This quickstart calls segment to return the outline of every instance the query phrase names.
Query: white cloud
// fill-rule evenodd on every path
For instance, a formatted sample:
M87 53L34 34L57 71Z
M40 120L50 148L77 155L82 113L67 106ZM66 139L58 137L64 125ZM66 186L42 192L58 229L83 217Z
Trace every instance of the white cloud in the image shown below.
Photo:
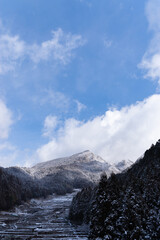
M77 110L79 114L82 110L86 109L86 105L83 104L77 100L75 100L75 102L77 105Z
M17 148L8 142L0 142L0 166L7 167L15 165L17 162L18 152Z
M91 0L77 0L80 1L80 2L85 4L89 7L92 7L92 3Z
M112 45L112 41L107 39L104 40L104 45L106 48L110 48Z
M31 47L30 48L30 55L33 61L37 63L42 60L54 59L55 60L60 62L64 64L68 63L73 55L73 50L79 47L80 46L84 45L85 41L82 37L81 35L73 35L69 33L65 34L60 28L56 31L52 31L52 36L51 40L46 41L39 45L36 44Z
M20 62L24 56L25 54L25 44L24 42L20 40L18 36L10 36L6 34L0 36L0 74L3 74L9 71L14 70L19 61Z
M121 108L120 110L116 109L109 109L104 115L95 117L95 118L86 122L78 121L75 119L70 119L66 120L64 126L59 129L56 136L46 144L42 146L37 150L37 154L40 161L44 161L55 158L65 156L88 149L100 155L109 162L115 162L124 159L136 160L149 146L160 138L160 95L154 95L141 102L138 102L134 105Z
M11 144L7 142L4 142L0 144L0 151L4 151L5 150L10 151L15 150L15 147L11 145Z
M56 116L48 115L45 119L44 123L43 136L48 137L54 136L53 135L54 131L58 124L58 120Z
M156 32L160 31L160 13L159 15L160 7L160 1L158 0L148 0L146 6L146 13L149 23L149 27L150 29L155 31Z
M150 0L147 2L146 9L146 14L149 24L149 29L153 31L153 37L152 39L149 47L144 55L140 65L141 68L145 69L146 72L145 77L148 77L152 79L152 80L156 80L160 85L160 13L160 1L158 0Z
M11 111L1 99L0 101L0 166L8 166L16 159L17 153L17 149L11 144L7 141L5 140L9 138L9 133L12 125L14 121L13 120L13 115Z
M52 39L45 41L40 44L27 44L25 41L21 40L19 36L13 36L1 30L0 37L0 74L5 74L6 72L15 70L16 66L20 65L23 61L23 60L27 58L32 60L36 65L41 61L51 61L55 64L56 63L65 64L69 63L74 55L74 50L79 47L85 44L86 40L85 42L81 35L76 35L69 33L64 33L62 29L58 29L57 31L52 31Z
M59 110L64 113L66 113L70 110L72 109L72 111L80 113L81 111L86 109L87 107L86 105L75 99L73 99L62 92L56 91L52 89L44 89L40 94L33 97L32 96L32 100L35 104L42 105L40 106L48 105L52 107L52 111L54 109Z
M0 101L0 139L4 139L8 138L8 136L10 129L11 125L13 124L12 113L7 107L3 101L1 99Z
M57 109L58 109L63 112L67 112L70 106L70 98L66 96L66 95L61 92L57 91L55 91L52 89L43 89L45 90L38 95L39 96L34 96L34 98L32 98L32 101L37 104L37 103L41 105L41 106L46 105L46 104L51 106Z

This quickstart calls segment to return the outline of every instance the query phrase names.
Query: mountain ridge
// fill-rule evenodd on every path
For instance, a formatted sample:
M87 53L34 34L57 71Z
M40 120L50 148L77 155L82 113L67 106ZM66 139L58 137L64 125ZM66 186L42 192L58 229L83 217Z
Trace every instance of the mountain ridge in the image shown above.
M36 167L40 168L44 167L42 166L48 165L48 167L52 166L53 167L61 165L67 164L67 165L72 163L76 161L74 160L85 160L86 162L87 158L86 158L88 154L88 157L89 155L88 160L91 160L91 156L96 160L104 162L106 161L99 156L93 153L89 150L85 150L85 151L80 152L67 157L63 157L54 159L51 160L38 163L32 167L31 168L31 169L38 168ZM85 157L85 159L82 158ZM55 164L55 165L52 164L56 163Z
M88 150L87 150L68 157L56 159L41 163L39 163L34 166L30 168L11 167L7 168L1 168L1 177L5 179L5 181L8 191L5 195L4 193L4 189L0 184L0 194L5 196L2 202L6 201L6 197L12 192L14 196L12 200L13 204L0 204L0 209L5 209L9 208L13 205L34 197L46 196L46 195L54 193L60 194L64 194L68 192L72 192L74 188L81 188L95 185L95 183L99 181L101 173L106 172L109 176L113 171L116 173L120 171L114 167L114 166L108 163L98 155L94 154ZM10 179L14 179L11 184Z
M52 168L56 168L62 166L72 165L74 164L85 163L93 161L96 161L102 163L102 166L104 163L104 172L107 166L111 173L112 171L116 173L117 173L129 167L129 166L134 163L130 160L123 160L117 163L113 164L111 164L107 162L101 157L99 155L95 154L89 150L86 150L72 155L71 156L58 158L51 160L38 163L29 169L30 173L34 175L36 172L42 169ZM121 164L121 168L120 165L118 168L118 164Z

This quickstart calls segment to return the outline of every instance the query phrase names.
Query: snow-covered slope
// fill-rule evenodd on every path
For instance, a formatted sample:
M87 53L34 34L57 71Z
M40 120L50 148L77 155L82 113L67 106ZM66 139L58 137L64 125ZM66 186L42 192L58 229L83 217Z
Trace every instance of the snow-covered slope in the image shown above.
M36 165L31 168L30 169L30 173L36 177L41 178L46 176L47 175L56 173L63 170L73 171L77 171L84 174L88 177L94 174L94 178L99 178L101 172L105 171L109 174L113 171L117 173L119 170L107 162L99 156L95 154L94 154L88 150L85 151L80 153L78 153L73 155L69 157L60 158L36 164Z
M114 165L116 169L120 171L121 172L128 169L133 163L131 160L123 160Z
M65 187L69 189L66 191L76 188L80 188L95 184L95 182L98 182L102 173L105 172L109 178L112 172L119 173L129 166L130 162L124 161L117 165L112 165L106 162L104 159L88 150L73 155L72 156L61 158L56 159L45 162L39 163L27 170L33 177L39 179L47 190L49 187L51 192L59 192L59 190L65 191Z
M117 164L111 164L107 163L104 159L88 150L85 151L80 153L78 153L68 157L60 158L44 162L36 164L36 165L29 169L30 173L35 176L39 178L41 178L49 174L51 174L63 169L73 170L74 169L82 171L86 173L89 172L90 174L88 175L96 173L97 175L105 171L109 176L111 172L118 173L129 167L132 163L130 160L124 160L120 162Z
M118 173L126 167L126 162L121 163L117 166L109 164L103 159L99 156L94 154L88 150L83 152L75 154L69 157L60 158L45 162L37 164L31 168L12 167L5 169L1 168L0 179L0 190L4 190L8 195L13 194L13 200L10 199L13 205L19 201L29 199L33 197L45 196L54 192L60 194L64 194L68 192L72 192L73 188L80 188L88 186L93 185L98 181L102 172L106 172L108 176L113 172ZM7 203L4 197L5 206L1 201L0 204L0 209L5 208L9 208L11 205ZM4 196L6 195L3 193ZM11 193L14 192L14 194ZM8 197L5 198L8 199Z
M99 184L94 188L87 188L78 193L76 197L73 199L70 211L70 219L73 221L81 220L81 222L88 222L90 227L89 234L89 239L119 239L123 240L130 239L144 239L153 240L151 239L160 240L160 139L158 142L145 152L143 156L125 171L119 174L112 174L108 180L105 174L101 177ZM116 165L120 170L128 163L124 161Z
M44 168L58 167L64 165L69 165L78 162L84 163L92 161L96 161L100 162L105 163L105 160L103 159L99 156L94 154L88 150L85 151L80 153L78 153L68 157L60 158L48 161L36 164L36 165L31 168L31 169L33 172L38 170Z

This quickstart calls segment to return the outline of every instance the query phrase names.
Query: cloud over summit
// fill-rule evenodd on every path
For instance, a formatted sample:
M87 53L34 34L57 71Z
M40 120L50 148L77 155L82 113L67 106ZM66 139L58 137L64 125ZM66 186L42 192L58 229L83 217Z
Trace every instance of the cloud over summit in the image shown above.
M65 156L88 149L101 156L109 162L116 162L125 159L130 159L134 161L153 143L157 141L160 135L160 99L160 95L152 95L152 96L144 100L133 105L127 106L120 109L111 109L105 112L105 114L94 118L85 122L77 120L73 118L65 120L64 126L59 129L56 135L57 137L52 136L52 139L46 144L42 146L37 150L38 158L42 161L44 161L55 158Z

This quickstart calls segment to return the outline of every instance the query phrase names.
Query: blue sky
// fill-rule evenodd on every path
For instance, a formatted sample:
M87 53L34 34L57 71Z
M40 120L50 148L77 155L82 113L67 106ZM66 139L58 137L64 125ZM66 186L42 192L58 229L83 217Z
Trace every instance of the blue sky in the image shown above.
M160 137L160 129L159 125L160 117L159 109L160 105L159 85L160 69L160 46L159 42L160 34L159 14L160 10L160 0L125 0L121 1L117 0L108 1L104 0L45 0L0 0L0 142L0 166L21 165L26 166L34 163L68 155L88 149L100 155L108 161L112 162L121 160L123 158L129 158L134 161L148 147Z

